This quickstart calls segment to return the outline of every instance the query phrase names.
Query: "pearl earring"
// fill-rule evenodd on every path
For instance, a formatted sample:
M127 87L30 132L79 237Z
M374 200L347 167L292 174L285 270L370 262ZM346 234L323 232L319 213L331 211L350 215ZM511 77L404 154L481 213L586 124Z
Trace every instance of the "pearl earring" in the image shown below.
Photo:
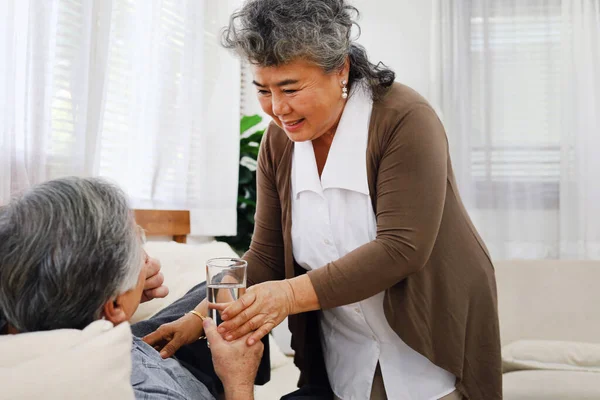
M344 80L340 83L342 83L342 98L345 99L348 97L347 81L345 80Z

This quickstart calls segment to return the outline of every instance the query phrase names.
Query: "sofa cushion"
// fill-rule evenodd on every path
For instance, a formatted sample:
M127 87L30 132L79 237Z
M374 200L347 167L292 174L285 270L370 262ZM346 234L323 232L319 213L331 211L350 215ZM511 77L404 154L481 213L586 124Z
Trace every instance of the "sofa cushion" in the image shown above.
M503 382L504 400L596 400L600 399L600 374L590 372L556 371L537 370L535 371L521 371L508 373L503 375Z
M571 341L576 342L600 343L600 318L598 318L598 304L600 304L600 291L597 286L600 281L600 261L538 260L524 261L518 260L494 261L496 273L501 338L503 345L522 339Z
M507 372L523 370L563 370L594 372L600 373L600 344L573 342L538 340L520 340L502 348L503 371Z
M132 339L130 327L125 323L113 328L110 322L101 320L91 324L83 330L74 330L70 329L0 336L0 379L1 397L8 399L99 399L134 399L134 394L131 385L131 353Z

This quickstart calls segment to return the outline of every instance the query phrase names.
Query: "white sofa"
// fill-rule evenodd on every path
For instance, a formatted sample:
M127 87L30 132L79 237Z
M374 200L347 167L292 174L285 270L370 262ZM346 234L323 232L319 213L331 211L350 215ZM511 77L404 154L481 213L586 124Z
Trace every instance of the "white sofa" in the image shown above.
M600 261L556 261L552 260L524 261L495 261L499 306L499 313L505 373L503 377L504 400L600 400ZM287 363L281 364L273 372L272 382L264 388L268 390L261 399L277 399L283 394L293 390L299 374L289 358Z
M599 400L600 394L600 261L541 261L500 261L495 263L499 302L499 312L505 373L503 377L504 400Z

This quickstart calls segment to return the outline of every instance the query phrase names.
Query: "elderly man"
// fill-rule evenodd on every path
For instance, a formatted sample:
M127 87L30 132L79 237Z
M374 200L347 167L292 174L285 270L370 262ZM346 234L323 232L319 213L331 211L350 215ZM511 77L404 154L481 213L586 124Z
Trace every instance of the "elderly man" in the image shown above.
M66 328L82 329L97 319L105 319L117 325L129 320L142 300L166 295L158 265L150 260L142 248L142 239L133 219L125 195L116 187L100 179L65 178L38 185L0 210L0 309L5 318L2 329L7 333L31 332ZM198 342L182 353L180 359L162 359L158 352L139 338L153 331L164 322L179 318L184 312L192 309L204 297L205 289L203 283L152 319L132 326L134 334L132 352L133 370L131 379L136 399L215 399L216 392L211 380L212 366L223 385L226 400L252 399L254 381L263 351L262 345L248 347L243 339L231 343L223 341L210 318L204 321L204 329L212 344L212 363L205 343ZM191 314L198 322L202 326L201 319Z

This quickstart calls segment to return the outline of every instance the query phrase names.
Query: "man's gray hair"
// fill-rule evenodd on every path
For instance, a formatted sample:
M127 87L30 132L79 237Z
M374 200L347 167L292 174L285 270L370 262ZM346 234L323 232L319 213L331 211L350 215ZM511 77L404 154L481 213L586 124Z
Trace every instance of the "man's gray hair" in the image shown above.
M21 196L0 209L0 307L7 321L21 332L28 332L66 328L81 329L100 317L104 303L136 286L142 265L142 250L141 243L126 196L118 187L98 178L64 178L46 182L33 187Z
M232 15L228 27L224 29L222 37L223 46L233 50L253 64L265 67L283 65L299 59L305 59L313 62L328 73L341 69L346 61L350 60L349 85L361 80L370 89L374 99L381 98L395 79L395 73L380 63L376 65L371 63L364 48L355 42L351 35L353 24L360 30L355 21L359 14L357 9L343 0L247 0L241 9Z

